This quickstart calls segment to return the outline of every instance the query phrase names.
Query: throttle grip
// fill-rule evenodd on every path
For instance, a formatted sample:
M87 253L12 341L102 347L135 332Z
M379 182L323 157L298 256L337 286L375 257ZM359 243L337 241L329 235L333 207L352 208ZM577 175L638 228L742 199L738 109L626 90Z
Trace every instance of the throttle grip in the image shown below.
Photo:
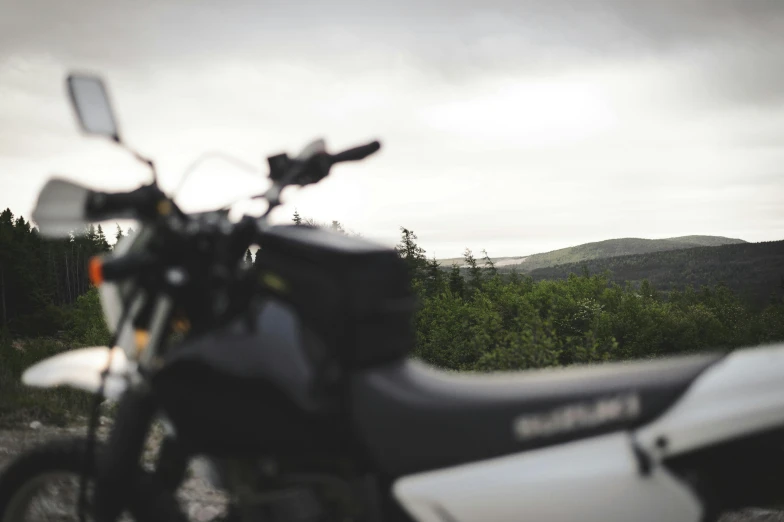
M348 161L354 161L361 160L378 151L381 146L379 141L374 141L365 145L364 145L349 149L331 156L331 163L336 163Z

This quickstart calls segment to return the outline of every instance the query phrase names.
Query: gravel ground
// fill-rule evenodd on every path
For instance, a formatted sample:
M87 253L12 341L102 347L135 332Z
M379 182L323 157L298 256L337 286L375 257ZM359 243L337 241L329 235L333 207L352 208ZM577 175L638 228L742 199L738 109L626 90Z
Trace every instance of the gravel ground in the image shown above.
M207 522L225 513L227 498L221 491L215 489L206 481L199 460L192 463L190 475L177 494L184 510L193 522ZM0 470L4 468L15 456L47 440L54 438L82 435L86 434L85 424L68 427L48 426L36 422L13 428L0 430ZM152 433L144 455L145 466L152 466L159 445L162 439L162 430L156 427ZM99 438L105 439L112 421L102 416L102 423L99 429Z
M192 522L207 522L221 516L225 511L227 499L223 493L211 487L204 477L199 461L192 463L190 475L178 493L179 498L184 510ZM69 427L46 426L39 423L33 423L15 428L0 429L0 471L17 455L32 447L52 438L66 436L83 435L87 432L83 424ZM741 512L728 514L722 517L720 522L784 522L784 512L755 509L749 509ZM162 438L162 430L154 429L146 450L144 459L145 465L152 466L155 453ZM103 416L98 438L105 439L111 421Z

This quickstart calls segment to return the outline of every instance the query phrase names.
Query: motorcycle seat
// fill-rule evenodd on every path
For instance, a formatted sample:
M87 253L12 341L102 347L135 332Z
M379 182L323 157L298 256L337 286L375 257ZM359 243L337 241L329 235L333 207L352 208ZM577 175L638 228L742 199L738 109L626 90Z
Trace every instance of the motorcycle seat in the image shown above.
M492 374L469 374L440 371L415 360L406 360L367 370L353 376L351 388L352 420L357 437L369 456L384 473L393 477L497 457L644 425L671 407L704 370L722 358L721 352L646 361L619 362L561 368Z

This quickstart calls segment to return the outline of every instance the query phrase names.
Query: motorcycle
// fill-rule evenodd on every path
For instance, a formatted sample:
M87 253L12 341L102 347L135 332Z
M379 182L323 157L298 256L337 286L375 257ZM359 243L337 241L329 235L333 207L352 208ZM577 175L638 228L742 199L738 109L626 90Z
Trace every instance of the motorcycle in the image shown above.
M142 222L140 231L110 254L90 261L91 280L99 287L105 316L114 336L110 347L73 350L33 365L23 376L24 383L36 387L73 386L119 402L109 439L83 472L94 474L95 492L91 509L98 522L113 522L124 508L134 513L145 496L162 508L140 514L158 520L185 520L172 499L190 459L205 455L212 464L215 484L230 493L233 519L241 520L486 521L547 520L689 522L716 520L727 510L778 503L784 469L784 345L638 361L489 375L446 373L409 357L414 345L413 317L416 307L405 266L395 251L366 240L306 226L269 224L268 218L287 186L316 184L339 162L361 160L381 148L377 142L336 154L329 154L319 139L293 158L285 154L268 157L271 188L261 196L269 205L262 217L245 216L234 223L224 210L187 215L157 187L153 162L128 149L152 168L153 182L132 192L113 194L90 190L62 179L52 179L42 190L33 216L43 235L61 235L87 222L128 217ZM67 86L82 129L122 144L104 83L95 76L71 75ZM139 469L139 459L149 428L156 418L167 426L167 435L149 481ZM240 261L251 244L260 244L257 263L249 268ZM0 476L0 514L5 512L3 481Z

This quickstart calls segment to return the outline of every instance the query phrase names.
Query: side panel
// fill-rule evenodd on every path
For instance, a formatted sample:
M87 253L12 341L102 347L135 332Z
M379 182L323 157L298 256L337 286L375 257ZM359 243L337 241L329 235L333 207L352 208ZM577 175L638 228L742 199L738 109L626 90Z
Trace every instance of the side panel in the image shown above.
M655 467L648 476L641 476L628 433L616 433L608 435L534 451L401 478L393 486L394 495L411 516L420 522L471 521L518 522L522 520L601 522L663 522L698 522L702 514L702 507L693 492L663 468Z
M682 398L667 412L652 423L639 429L636 438L640 446L661 457L675 456L702 447L776 427L784 427L784 343L762 347L735 351L700 375ZM667 441L663 448L656 443L660 437Z
M109 354L107 347L89 347L64 352L43 360L28 368L22 375L23 384L34 387L45 388L52 388L58 386L67 386L94 393L98 391L102 372L106 367ZM108 399L115 400L120 397L127 387L126 374L133 369L133 364L128 362L123 351L116 346L113 350L111 370L106 382L104 394Z

